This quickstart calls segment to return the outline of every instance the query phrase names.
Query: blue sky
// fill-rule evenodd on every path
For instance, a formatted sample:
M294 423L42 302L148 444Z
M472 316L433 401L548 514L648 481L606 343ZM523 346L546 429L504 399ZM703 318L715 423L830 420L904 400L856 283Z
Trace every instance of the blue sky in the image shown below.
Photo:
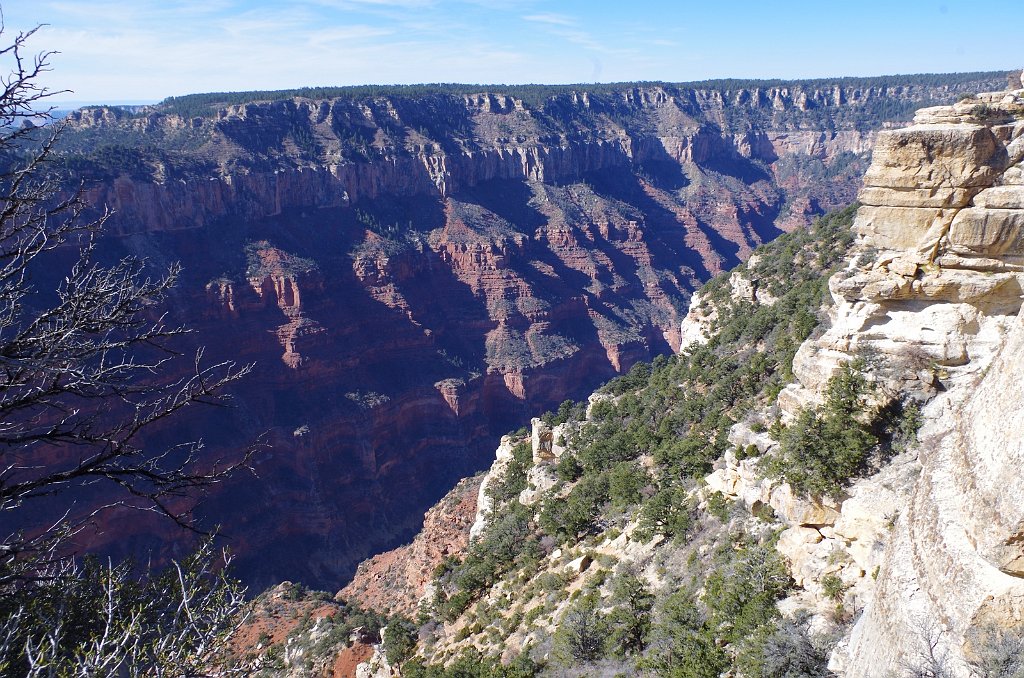
M601 1L475 0L0 0L7 32L47 23L30 44L38 50L57 49L47 83L51 88L75 90L59 99L91 102L149 100L193 92L289 88L310 85L442 82L505 83L568 83L643 80L685 81L712 78L790 78L1011 69L1024 66L1020 37L1024 24L1023 0L862 0L855 2L636 0Z

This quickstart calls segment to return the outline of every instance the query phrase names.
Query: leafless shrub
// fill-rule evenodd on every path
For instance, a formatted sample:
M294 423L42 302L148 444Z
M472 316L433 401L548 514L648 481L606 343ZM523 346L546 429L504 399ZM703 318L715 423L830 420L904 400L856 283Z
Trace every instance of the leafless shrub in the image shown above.
M969 636L973 657L972 666L981 678L1024 678L1024 626L1007 628L990 625L985 625L974 630Z
M951 666L949 651L943 643L942 638L943 631L938 624L931 620L926 620L916 624L915 632L919 640L915 654L904 661L902 666L904 678L955 678Z
M242 589L224 574L227 556L217 563L209 542L191 557L160 572L147 567L75 559L70 539L99 512L118 505L159 513L189 528L192 524L170 508L170 500L218 483L232 470L247 463L247 453L234 461L200 465L201 442L186 442L155 450L142 447L142 432L198 403L222 403L221 390L250 370L230 363L206 366L199 351L183 378L169 343L188 330L167 324L157 310L179 275L176 265L157 277L146 275L144 262L132 257L107 266L97 260L98 235L108 215L89 220L81 193L63 191L50 163L61 129L43 103L52 93L38 83L51 52L25 57L26 43L35 30L17 34L0 52L10 74L0 78L0 520L0 674L40 676L155 675L194 675L240 605ZM109 503L84 516L74 512L73 495L79 489L102 490ZM65 506L63 515L38 527L41 504ZM56 290L39 289L32 282L43 272L63 277ZM74 262L62 271L56 267L70 255Z
M147 567L140 573L127 562L116 564L88 558L81 562L67 559L52 563L35 582L11 589L0 603L0 675L49 676L169 676L206 674L210 654L228 638L244 601L244 590L224 573L230 559L222 552L218 557L208 540L191 556L158 572Z

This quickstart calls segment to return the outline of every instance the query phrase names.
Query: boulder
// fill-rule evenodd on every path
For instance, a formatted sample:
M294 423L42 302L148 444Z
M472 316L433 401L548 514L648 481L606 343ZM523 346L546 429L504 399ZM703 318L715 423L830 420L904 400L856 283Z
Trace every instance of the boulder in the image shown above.
M590 554L586 554L571 561L565 565L564 569L569 572L575 574L580 574L587 570L593 562L593 558Z
M854 223L853 230L864 237L865 243L877 248L901 251L910 251L929 248L944 234L955 214L955 209L928 208L912 207L864 206L859 209Z
M777 514L793 525L808 527L815 527L833 525L839 517L838 504L826 498L800 497L794 494L789 484L785 483L773 489L770 499L770 504Z
M788 562L791 572L796 580L797 585L804 585L804 573L807 565L814 556L815 552L815 546L822 541L822 535L815 529L806 527L796 526L787 529L782 532L777 543L777 549Z
M1024 255L1024 209L1000 209L977 207L962 209L953 218L949 233L949 241L955 250L963 249L973 253L989 256L1014 255ZM1010 194L996 193L996 200L1001 197L1009 199ZM1004 187L1023 189L1024 187Z
M914 189L923 188L963 188L989 185L1005 165L1005 150L987 126L978 124L965 124L941 123L937 124L917 124L905 129L880 132L873 151L872 163L865 176L865 186Z
M979 208L1024 210L1024 185L1016 184L989 187L978 193L973 200L974 206Z

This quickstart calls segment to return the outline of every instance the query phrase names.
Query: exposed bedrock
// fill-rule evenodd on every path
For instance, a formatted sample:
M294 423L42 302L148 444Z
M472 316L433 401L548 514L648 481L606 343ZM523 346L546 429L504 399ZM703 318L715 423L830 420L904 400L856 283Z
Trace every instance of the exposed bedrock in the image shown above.
M94 206L113 208L109 254L136 253L158 266L181 260L186 271L171 310L175 320L196 328L195 344L205 345L207 358L256 362L256 371L236 392L235 409L198 414L155 439L181 433L204 438L210 460L227 455L264 432L267 445L255 456L256 477L242 476L212 491L198 511L208 524L219 524L237 552L240 572L256 587L288 578L335 590L362 559L411 537L426 510L461 478L485 467L500 435L569 397L580 398L633 363L679 348L681 316L699 282L747 257L754 247L782 231L803 226L811 215L851 202L882 119L869 117L883 97L904 105L956 97L957 88L978 91L978 83L881 88L629 89L613 94L563 93L534 108L503 94L254 102L189 116L157 108L135 115L112 109L88 109L72 115L65 140ZM113 519L98 544L180 553L173 531L130 520ZM987 242L1006 225L974 220L955 229ZM112 169L102 163L104 147L128 158ZM990 204L1006 205L1011 197L992 194Z
M1024 493L1024 402L1019 385L1024 373L1024 323L1020 315L1024 285L1024 196L1024 90L979 95L954 105L920 110L911 128L881 132L860 198L863 204L853 227L860 237L849 267L829 281L835 304L831 329L801 347L793 366L800 383L785 389L778 401L788 416L819 399L826 381L841 362L859 356L873 362L884 387L927 402L917 455L918 473L888 487L898 498L881 504L889 512L890 534L878 532L877 582L846 649L839 652L833 665L849 676L871 678L916 662L931 642L953 676L968 676L982 646L1005 628L1020 627L1024 618L1024 508L1018 498ZM854 499L861 487L879 483L872 478L853 487ZM844 502L837 527L848 512ZM864 504L852 508L865 514Z

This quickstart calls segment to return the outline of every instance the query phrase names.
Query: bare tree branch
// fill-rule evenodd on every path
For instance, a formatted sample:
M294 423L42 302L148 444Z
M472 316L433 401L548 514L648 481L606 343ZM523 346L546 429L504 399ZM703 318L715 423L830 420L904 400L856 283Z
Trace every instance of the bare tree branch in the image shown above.
M181 274L177 264L157 275L149 274L146 261L132 257L110 264L101 263L99 237L110 212L91 218L82 191L67 191L52 162L63 127L45 102L53 93L39 83L53 51L29 55L27 44L35 29L15 35L0 51L9 73L0 80L0 675L56 676L145 675L201 675L211 653L224 639L242 605L244 590L225 573L231 559L206 540L194 555L163 570L75 557L72 539L101 513L120 506L158 514L188 529L198 530L176 507L247 464L255 447L241 450L233 460L207 461L202 441L184 441L154 448L145 435L193 406L227 404L225 390L253 368L227 361L208 365L200 349L190 363L171 346L190 330L170 323L160 310ZM101 506L77 506L74 499L80 489L104 491ZM38 510L60 506L58 517L41 524ZM39 289L33 281L52 278L57 270L61 279L52 289ZM64 271L54 268L77 253Z

